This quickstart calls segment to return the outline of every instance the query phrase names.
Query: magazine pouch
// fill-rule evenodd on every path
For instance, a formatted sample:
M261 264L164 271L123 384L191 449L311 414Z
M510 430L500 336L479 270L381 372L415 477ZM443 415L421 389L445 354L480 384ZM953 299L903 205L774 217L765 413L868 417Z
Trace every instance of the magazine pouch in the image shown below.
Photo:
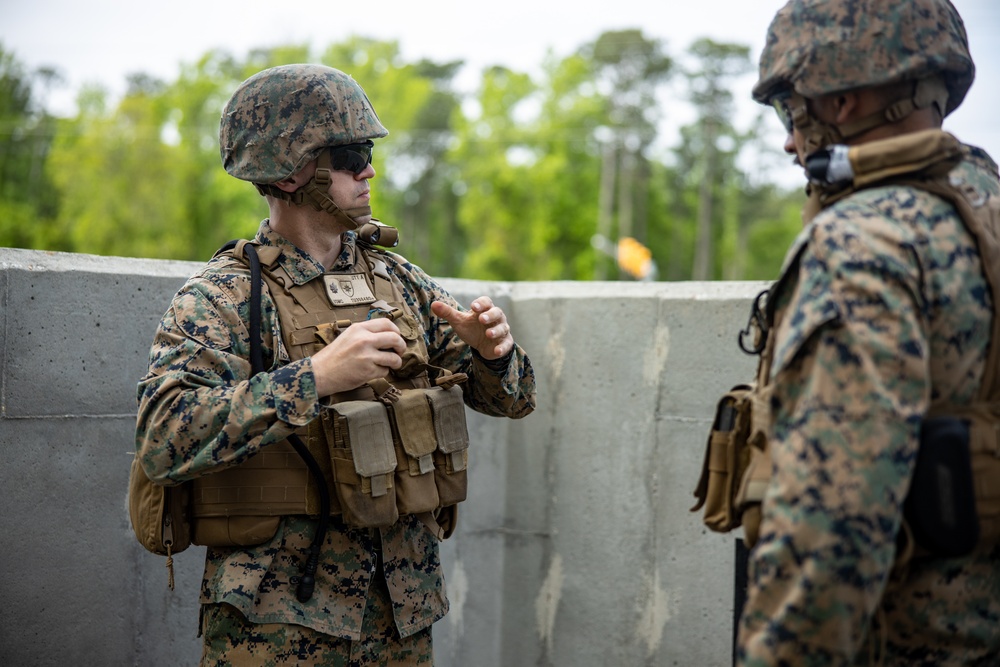
M355 527L385 527L393 524L398 518L393 472L398 467L387 408L381 402L360 400L335 403L322 417L330 422L333 437L330 440L330 453L336 492L346 524Z
M432 511L440 506L440 499L436 482L434 454L438 445L431 403L428 397L433 393L440 393L441 389L405 389L400 392L400 398L390 406L395 427L397 466L395 476L397 508L400 514L415 514Z
M434 455L435 477L441 507L446 507L464 501L467 496L468 482L467 477L469 438L462 388L456 385L446 389L439 388L427 391L426 396L430 405L437 445Z

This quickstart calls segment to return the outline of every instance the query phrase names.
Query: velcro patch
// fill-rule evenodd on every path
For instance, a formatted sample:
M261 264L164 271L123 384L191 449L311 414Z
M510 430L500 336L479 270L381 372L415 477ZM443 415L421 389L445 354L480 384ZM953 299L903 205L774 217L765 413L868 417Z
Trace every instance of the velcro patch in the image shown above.
M328 274L323 276L327 296L331 304L336 307L351 306L375 302L375 297L363 272L355 274Z

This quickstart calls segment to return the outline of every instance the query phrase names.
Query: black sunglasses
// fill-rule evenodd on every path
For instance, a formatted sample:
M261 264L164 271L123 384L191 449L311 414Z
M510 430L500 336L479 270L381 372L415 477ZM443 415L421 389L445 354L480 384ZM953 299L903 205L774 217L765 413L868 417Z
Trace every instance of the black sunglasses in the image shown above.
M371 162L374 143L370 139L363 142L330 147L332 169L349 171L357 175L364 171Z
M790 95L788 92L774 96L771 100L771 105L775 110L780 121L788 134L792 134L794 126L792 113L788 106Z

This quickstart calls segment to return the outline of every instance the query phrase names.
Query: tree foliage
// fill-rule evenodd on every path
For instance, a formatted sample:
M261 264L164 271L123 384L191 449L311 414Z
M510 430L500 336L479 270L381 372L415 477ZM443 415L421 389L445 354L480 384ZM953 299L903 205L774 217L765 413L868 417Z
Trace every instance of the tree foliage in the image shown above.
M397 43L354 36L316 52L304 44L252 50L241 58L216 50L180 67L175 81L162 81L139 72L128 77L125 95L114 101L99 87L80 90L74 117L57 119L44 109L44 94L59 78L52 70L28 71L0 44L0 241L2 245L111 255L204 260L228 239L251 236L268 209L254 188L221 170L218 142L219 117L227 98L241 81L263 68L290 62L320 62L347 71L361 83L391 134L376 144L373 204L378 218L401 229L401 252L434 275L509 280L629 279L617 269L612 254L618 238L634 237L649 248L662 278L674 280L771 278L778 272L783 250L797 231L800 196L744 173L740 159L748 150L761 151L761 125L739 130L734 119L731 81L749 70L748 48L699 39L678 59L638 29L606 32L564 58L550 53L536 76L498 65L484 70L474 91L460 93L457 82L462 62L406 61ZM697 119L681 129L672 151L660 156L653 149L675 108L663 102L665 85L686 81L686 103Z
M30 72L9 52L0 43L0 244L23 247L50 247L58 245L58 240L49 238L36 223L39 219L51 219L57 212L58 196L48 175L46 165L53 138L57 131L57 120L47 113L38 100L48 87L58 82L59 78L55 72L46 69Z

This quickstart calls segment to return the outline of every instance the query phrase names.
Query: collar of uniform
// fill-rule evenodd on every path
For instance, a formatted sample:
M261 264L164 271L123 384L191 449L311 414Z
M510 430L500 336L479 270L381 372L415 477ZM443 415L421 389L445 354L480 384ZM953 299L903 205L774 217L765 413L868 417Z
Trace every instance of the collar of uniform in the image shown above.
M350 270L356 265L358 252L356 240L357 236L354 231L346 231L341 235L342 247L341 252L329 270L331 272L342 272Z
M326 270L320 263L276 232L270 227L268 221L264 220L257 234L257 239L261 244L279 247L282 251L279 263L297 285L304 284L327 272L343 272L352 270L356 264L358 259L357 234L353 231L344 232L341 237L342 243L342 248L340 253L330 269Z
M263 245L275 246L281 249L281 255L278 262L296 285L304 284L324 273L324 268L320 263L276 232L270 227L268 221L264 220L255 239Z

